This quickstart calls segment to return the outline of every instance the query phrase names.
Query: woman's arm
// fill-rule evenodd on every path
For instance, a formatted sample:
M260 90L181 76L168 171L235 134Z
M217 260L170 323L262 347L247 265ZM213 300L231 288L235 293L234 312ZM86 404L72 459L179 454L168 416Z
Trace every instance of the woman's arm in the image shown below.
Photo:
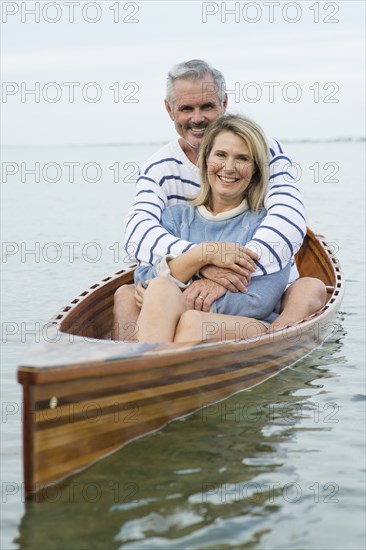
M239 274L245 276L247 273L246 269L250 266L255 266L254 262L246 252L246 248L236 243L211 241L213 242L204 242L189 250L177 257L168 260L168 265L172 276L184 283L185 283L204 266L209 264L224 268L230 269Z

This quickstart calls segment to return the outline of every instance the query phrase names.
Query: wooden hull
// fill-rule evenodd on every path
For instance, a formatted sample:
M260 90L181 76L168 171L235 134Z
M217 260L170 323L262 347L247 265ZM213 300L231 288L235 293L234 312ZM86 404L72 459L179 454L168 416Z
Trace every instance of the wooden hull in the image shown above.
M132 282L133 270L123 271L91 287L72 302L51 320L47 342L31 351L29 362L18 368L18 380L23 386L23 437L25 490L28 497L48 484L61 480L121 447L128 442L163 426L172 420L184 416L223 399L236 392L253 386L265 380L304 357L336 330L335 320L344 292L343 276L338 262L323 239L309 231L297 260L301 275L321 278L328 287L328 302L321 311L296 326L251 340L240 340L240 334L233 341L197 344L131 344L103 339L111 332L113 295L120 285Z

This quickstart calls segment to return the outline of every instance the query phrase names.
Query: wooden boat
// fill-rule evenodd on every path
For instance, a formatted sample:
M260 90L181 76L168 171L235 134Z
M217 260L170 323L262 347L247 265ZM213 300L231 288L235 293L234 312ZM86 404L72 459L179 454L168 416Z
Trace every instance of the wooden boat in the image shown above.
M23 437L25 492L28 497L47 486L75 473L134 439L163 426L172 420L189 414L201 408L219 401L237 392L262 382L305 356L336 330L335 320L344 292L344 280L339 263L325 239L309 230L303 244L297 255L297 263L301 276L319 277L327 286L327 303L320 311L292 327L253 339L193 344L133 344L108 340L112 323L113 294L119 286L133 282L133 269L124 270L93 285L68 304L44 327L43 336L44 342L32 350L28 358L18 370L18 380L23 386Z

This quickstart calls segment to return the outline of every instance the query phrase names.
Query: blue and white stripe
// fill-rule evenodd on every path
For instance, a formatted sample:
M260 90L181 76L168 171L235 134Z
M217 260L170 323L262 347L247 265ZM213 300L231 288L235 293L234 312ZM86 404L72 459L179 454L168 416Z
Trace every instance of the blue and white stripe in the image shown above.
M199 169L187 159L177 140L166 145L144 164L137 182L136 197L127 217L125 235L125 247L130 257L142 264L152 264L162 257L168 254L176 256L182 253L193 245L189 242L168 233L160 224L163 209L168 205L185 203L188 197L195 195L199 188ZM301 246L306 230L306 218L301 194L295 178L293 166L291 160L286 154L278 141L271 139L269 143L269 183L264 205L268 213L247 246L260 254L255 275L269 274L280 270L293 256ZM289 280L294 280L297 276L295 264Z

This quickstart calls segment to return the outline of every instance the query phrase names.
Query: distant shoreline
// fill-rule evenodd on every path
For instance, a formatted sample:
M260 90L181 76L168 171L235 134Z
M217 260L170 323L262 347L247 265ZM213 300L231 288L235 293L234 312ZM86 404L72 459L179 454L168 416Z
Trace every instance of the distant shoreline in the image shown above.
M157 142L127 142L105 143L75 144L39 145L2 145L1 149L13 149L48 148L82 148L105 147L124 147L147 146L153 146L160 147L166 144L166 141L159 141ZM339 138L325 139L320 139L304 138L294 139L280 138L281 143L353 143L364 142L366 141L366 137L337 137Z

